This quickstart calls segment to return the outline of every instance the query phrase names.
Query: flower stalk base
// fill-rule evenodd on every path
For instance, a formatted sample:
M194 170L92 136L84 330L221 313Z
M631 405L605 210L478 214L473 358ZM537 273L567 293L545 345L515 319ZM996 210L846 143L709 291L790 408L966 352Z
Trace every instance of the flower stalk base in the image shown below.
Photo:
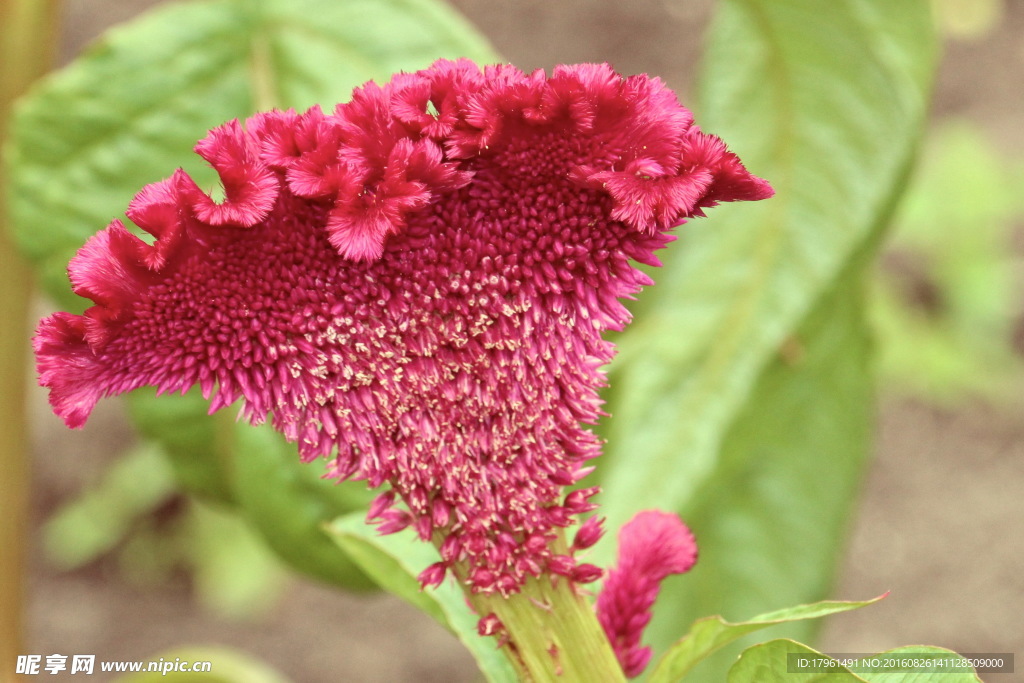
M523 681L605 681L612 683L626 679L592 607L571 581L563 577L544 576L528 579L521 592L507 597L495 594L468 596L479 615L495 615L500 623L496 637Z

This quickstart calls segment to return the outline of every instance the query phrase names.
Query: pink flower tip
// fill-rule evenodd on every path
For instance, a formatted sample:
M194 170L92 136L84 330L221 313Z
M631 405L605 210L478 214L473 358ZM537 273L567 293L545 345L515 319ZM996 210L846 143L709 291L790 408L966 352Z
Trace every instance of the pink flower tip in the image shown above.
M685 573L693 566L697 558L697 547L692 533L676 515L652 510L638 513L619 530L618 564L609 570L604 585L596 603L597 615L627 676L632 678L642 673L651 656L650 648L642 647L640 642L643 630L650 621L652 608L659 592L661 581L671 574Z
M668 575L684 573L694 566L698 556L698 550L693 534L677 515L656 510L638 512L632 520L623 526L619 534L619 566L643 569L644 575L657 577L659 581Z

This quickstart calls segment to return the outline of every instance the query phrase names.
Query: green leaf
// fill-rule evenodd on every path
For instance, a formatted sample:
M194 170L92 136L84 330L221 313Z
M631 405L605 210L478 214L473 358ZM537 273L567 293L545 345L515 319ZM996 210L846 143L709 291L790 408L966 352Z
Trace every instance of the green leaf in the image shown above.
M872 655L849 664L819 652L803 644L784 639L777 639L746 649L728 673L728 683L840 683L862 681L866 683L980 683L975 673L946 665L932 666L915 664L923 660L944 662L961 659L956 653L942 648L927 646L907 646Z
M760 204L715 207L709 218L684 227L681 241L665 251L665 267L653 275L660 283L636 302L637 321L618 339L621 351L610 376L606 453L597 469L610 529L619 526L643 507L678 511L695 532L702 556L692 573L667 580L647 634L656 651L665 649L699 616L718 613L733 619L786 604L813 602L827 597L870 442L872 384L868 364L869 345L863 313L862 274L879 241L910 166L924 116L935 53L926 1L891 2L887 0L724 0L711 31L697 118L703 129L722 136L755 173L772 181L778 195ZM724 651L701 668L702 680L721 680L734 651ZM812 634L812 625L794 624L782 628L804 639ZM611 547L596 547L597 564L611 563Z
M450 580L435 589L421 590L417 577L422 570L440 559L434 547L419 540L410 530L386 536L377 535L374 529L366 524L362 515L349 515L333 521L327 527L328 532L359 566L382 587L430 615L454 634L470 651L487 680L496 683L514 683L518 680L512 666L492 639L479 637L476 628L479 617L469 609L464 593Z
M256 427L238 423L235 427L235 454L231 479L234 495L241 512L271 548L292 567L311 577L352 590L368 590L376 586L323 531L323 524L341 515L359 511L358 517L363 517L372 495L363 482L336 482L320 478L324 470L322 463L301 463L294 447L268 425Z
M707 614L741 615L765 611L782 604L817 601L830 594L832 578L870 447L873 387L869 365L870 344L864 321L861 260L854 262L791 340L788 349L773 360L750 394L746 408L730 427L724 442L716 475L681 513L696 533L702 557L690 573L666 582L647 635L658 650L675 640L690 621ZM738 652L739 645L716 656L702 668L705 679L721 679ZM809 622L784 627L788 636L806 640L813 637L815 625Z
M880 370L888 389L900 394L948 404L971 398L1007 402L1016 398L1024 365L1013 343L1018 314L1018 284L1016 259L1011 248L1015 227L1024 217L1024 162L998 147L969 121L947 120L931 130L919 171L908 191L887 250L892 267L879 268L871 316L880 338Z
M862 664L849 667L870 683L980 683L980 679L974 672L961 670L970 668L966 660L962 660L957 653L946 649L932 646L905 646L880 653L871 658L889 659L889 664L902 658L911 660L929 657L945 662L952 660L961 660L964 667L957 666L941 665L934 668L939 670L928 671L928 667L920 667L916 672L912 667L908 670L896 670L890 665L884 663L880 666L866 666Z
M149 658L146 663L156 662L162 670L152 672L129 674L116 678L121 683L189 683L194 681L200 683L288 683L289 680L265 664L244 653L226 647L204 646L196 646L176 649L160 653ZM189 667L204 662L209 662L209 672L174 671L170 665L186 663ZM167 672L163 673L163 668L168 668Z
M750 647L744 652L729 671L727 683L851 683L859 681L866 683L866 679L860 677L844 667L837 665L834 669L827 672L790 672L789 656L796 656L810 660L829 659L826 655L795 641L784 639L778 639Z
M192 502L179 538L179 550L186 554L197 593L202 603L220 615L233 619L248 618L264 613L274 605L285 588L287 575L277 558L244 519L222 508Z
M683 679L693 668L713 652L747 634L781 623L818 618L832 614L853 610L875 603L884 595L872 600L857 602L827 601L793 607L761 615L743 622L731 623L717 616L707 617L696 621L685 636L669 650L659 662L649 678L650 683L669 683Z
M754 172L772 181L778 195L760 204L715 207L710 218L685 227L680 244L667 248L656 286L636 306L637 320L619 339L621 354L613 370L609 397L608 452L604 461L606 489L603 504L614 527L629 519L642 506L680 510L716 474L727 429L742 409L762 370L852 258L882 227L908 167L923 120L935 54L930 18L925 1L841 0L824 5L814 0L725 0L710 34L698 118L704 129L722 136Z
M363 483L355 482L336 483L320 478L324 470L322 463L302 464L294 446L268 426L256 427L234 421L230 408L212 417L208 416L208 403L195 389L184 396L156 396L150 391L134 391L129 402L132 413L143 434L161 443L172 464L179 483L186 491L205 500L231 504L237 513L242 514L271 549L292 568L318 580L353 590L369 590L375 586L321 530L323 523L340 515L367 508L372 496Z
M100 555L111 550L128 535L141 516L149 513L173 492L174 480L163 456L153 444L145 444L126 453L104 472L101 479L76 499L60 508L47 522L42 533L49 558L63 569L74 569L95 559Z
M129 200L146 184L168 176L181 165L202 185L213 185L216 177L190 149L209 129L233 118L244 118L261 109L294 107L300 110L321 102L327 109L349 98L351 88L371 79L387 79L393 72L427 67L435 58L465 56L481 61L498 61L488 44L457 14L434 0L221 0L169 4L108 32L74 63L40 81L16 109L6 156L11 217L20 246L35 264L46 290L67 308L81 307L84 301L71 295L66 278L66 263L88 237L122 214Z

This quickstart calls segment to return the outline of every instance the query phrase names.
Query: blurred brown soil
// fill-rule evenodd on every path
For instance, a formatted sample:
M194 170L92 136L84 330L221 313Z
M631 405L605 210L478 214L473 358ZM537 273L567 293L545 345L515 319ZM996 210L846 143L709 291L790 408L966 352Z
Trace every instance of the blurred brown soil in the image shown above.
M904 644L931 643L966 652L1014 652L1023 656L1024 560L1024 418L980 406L950 412L892 398L881 403L877 452L835 598L858 599L893 591L880 606L829 620L821 646L832 652L869 652ZM112 562L101 562L75 572L60 573L47 564L37 543L32 552L29 653L94 653L104 660L142 660L159 651L187 644L225 644L253 653L299 682L477 681L474 665L456 641L427 618L391 597L350 597L297 579L266 616L242 623L216 617L196 604L183 577L161 586L141 587L126 581ZM648 0L581 2L455 0L455 4L491 37L498 50L522 68L547 67L562 62L609 61L622 71L661 74L685 98L700 50L700 37L709 3ZM967 116L982 124L1004 147L1024 152L1024 40L1024 3L1011 1L1001 27L985 41L949 45L937 89L936 112ZM47 410L42 390L32 392L36 444L34 518L37 524L89 483L131 439L115 401L101 406L85 432L68 433ZM68 2L64 60L111 22L131 17L153 0L77 0Z

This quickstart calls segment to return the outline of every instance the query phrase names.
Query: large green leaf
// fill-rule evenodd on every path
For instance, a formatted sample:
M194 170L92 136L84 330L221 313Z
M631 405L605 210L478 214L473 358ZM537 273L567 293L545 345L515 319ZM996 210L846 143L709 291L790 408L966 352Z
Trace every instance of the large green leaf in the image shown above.
M697 118L705 129L723 136L754 172L769 179L779 192L766 203L716 207L709 218L684 228L681 242L666 250L665 267L654 275L660 282L636 305L637 322L620 337L621 354L612 371L606 453L597 472L605 489L602 504L613 529L644 506L678 511L695 531L702 556L692 573L668 580L647 634L657 649L669 646L695 618L714 613L733 619L787 605L826 598L869 444L872 390L861 298L861 271L881 235L909 167L922 124L935 54L926 1L892 2L885 0L725 0L712 27ZM711 660L702 680L721 680L730 650ZM792 626L789 632L807 638L810 627ZM610 546L598 547L599 560L609 562Z
M931 23L925 0L840 0L823 4L814 0L724 0L711 31L697 116L703 127L727 140L752 171L771 180L777 196L760 204L717 207L709 219L683 227L681 241L666 250L658 284L639 301L636 321L619 340L621 352L611 378L608 457L604 458L605 510L615 527L643 505L679 510L717 474L727 428L741 411L762 369L832 283L854 253L879 229L905 174L922 124L935 55Z
M437 58L466 56L483 62L497 59L484 40L458 15L434 0L218 0L211 2L172 3L110 31L69 66L40 81L16 110L7 152L11 218L22 250L33 260L47 291L67 307L82 307L83 301L70 294L65 271L69 259L88 237L122 214L128 202L143 185L167 177L181 165L202 184L213 185L215 176L190 149L209 129L233 118L244 118L261 109L292 107L303 109L319 102L327 108L347 99L353 87L371 79L386 79L395 71L424 68Z
M786 605L826 598L845 533L850 503L857 490L870 441L872 383L868 365L868 344L857 262L794 335L789 355L774 359L749 396L747 407L731 426L723 444L717 473L681 512L696 533L702 557L690 573L666 582L647 635L658 650L678 638L690 621L709 614L723 614L732 619ZM702 665L700 679L719 680L746 640L723 651ZM805 640L813 636L813 624L803 623L784 626L789 636Z
M478 615L473 613L462 590L450 580L433 589L422 590L417 579L417 573L441 558L434 547L421 541L409 530L385 536L378 535L373 527L368 526L361 515L350 515L333 520L327 527L327 532L363 571L370 576L382 587L430 615L455 635L469 650L486 678L493 683L515 683L518 679L511 664L492 639L479 636L477 632Z

